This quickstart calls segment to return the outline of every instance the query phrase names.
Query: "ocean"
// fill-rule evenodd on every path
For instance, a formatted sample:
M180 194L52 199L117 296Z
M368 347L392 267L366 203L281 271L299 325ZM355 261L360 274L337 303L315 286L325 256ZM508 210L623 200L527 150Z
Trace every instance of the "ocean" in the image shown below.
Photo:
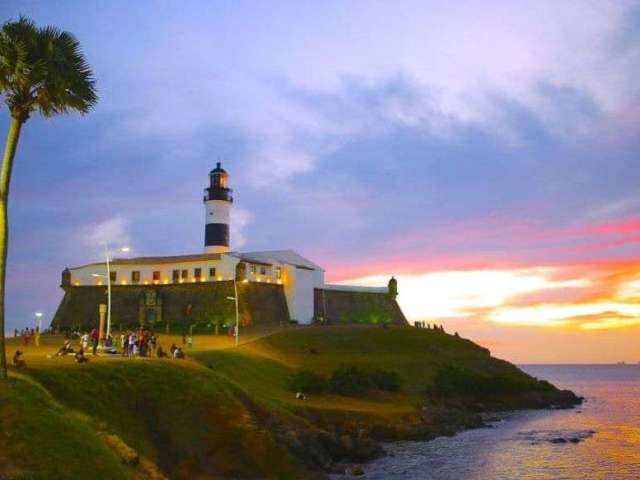
M522 369L536 377L548 380L560 388L573 390L577 394L586 398L583 405L570 410L521 411L503 415L491 427L466 431L449 438L439 438L430 442L403 442L388 444L384 447L391 455L365 465L365 480L394 479L415 480L595 480L640 479L640 365L522 365Z

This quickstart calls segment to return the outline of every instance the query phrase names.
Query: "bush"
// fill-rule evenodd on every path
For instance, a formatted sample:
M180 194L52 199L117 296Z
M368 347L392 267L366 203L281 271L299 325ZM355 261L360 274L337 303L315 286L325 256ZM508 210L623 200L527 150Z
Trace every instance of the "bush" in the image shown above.
M328 389L328 383L326 379L313 371L304 369L297 372L290 377L288 383L288 390L296 392L302 392L308 394L320 394L326 392Z
M368 391L371 386L369 375L365 370L355 366L343 366L334 371L329 382L332 392L342 395L349 396L362 396Z
M370 377L371 381L375 387L381 390L391 392L396 392L400 390L401 384L401 380L400 375L396 372L392 371L388 371L380 369L374 369L370 371Z
M448 396L461 396L479 398L537 390L549 390L549 385L527 376L519 372L503 372L499 374L491 375L482 374L469 369L453 366L447 366L440 369L435 378L431 391L437 395Z
M342 366L334 371L329 382L330 387L332 392L346 396L362 396L366 394L368 390L375 388L386 391L395 392L399 390L401 385L400 376L395 372L388 371L381 369L366 369L355 366Z

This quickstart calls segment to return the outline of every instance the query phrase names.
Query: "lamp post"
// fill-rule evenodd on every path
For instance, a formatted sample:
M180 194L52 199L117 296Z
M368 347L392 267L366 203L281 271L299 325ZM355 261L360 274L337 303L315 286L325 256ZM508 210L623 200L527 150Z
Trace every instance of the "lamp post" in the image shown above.
M105 248L106 272L106 276L101 274L92 274L92 276L106 278L107 284L107 319L106 338L110 337L111 319L111 292L110 257L110 253L107 245L105 243ZM125 253L130 251L130 247L124 246L117 249L116 251Z
M226 297L227 300L231 300L235 301L235 315L236 319L235 332L235 346L238 347L239 343L239 317L238 298L237 281L234 277L234 297Z
M40 347L40 338L42 327L41 328L42 322L42 318L43 314L40 312L35 312L35 315L37 319L37 325L35 335L35 343L36 347Z

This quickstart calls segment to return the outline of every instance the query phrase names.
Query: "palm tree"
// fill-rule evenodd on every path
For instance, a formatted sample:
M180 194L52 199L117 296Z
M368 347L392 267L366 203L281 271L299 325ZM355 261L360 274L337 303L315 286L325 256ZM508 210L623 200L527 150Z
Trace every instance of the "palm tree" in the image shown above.
M6 265L8 242L8 201L12 167L22 126L34 111L39 111L45 118L74 111L85 114L98 102L93 75L80 49L79 43L72 34L50 26L39 28L29 19L21 17L16 21L5 22L0 31L0 91L10 112L10 122L0 174L0 378L7 378L4 310Z

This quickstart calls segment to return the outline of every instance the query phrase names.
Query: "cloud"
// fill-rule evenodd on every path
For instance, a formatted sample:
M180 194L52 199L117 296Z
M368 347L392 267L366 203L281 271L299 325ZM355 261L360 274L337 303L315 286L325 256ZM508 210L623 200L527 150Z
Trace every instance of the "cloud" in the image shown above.
M626 264L612 262L608 264L588 265L540 266L526 268L436 271L397 275L400 293L398 300L409 320L446 321L465 319L477 324L492 323L515 327L551 327L584 330L600 330L629 327L640 325L640 266L637 262ZM346 280L339 283L373 286L385 285L390 275L380 274Z
M347 10L343 4L330 2L322 7L270 5L268 28L261 18L267 8L241 9L200 9L196 18L188 5L170 21L154 17L154 30L148 31L150 50L142 57L122 59L123 65L136 65L135 83L126 85L118 71L106 70L101 80L111 95L111 104L104 109L122 114L124 132L176 138L181 144L195 132L225 126L243 131L247 139L243 160L249 167L246 174L256 186L312 171L326 155L355 137L405 128L453 139L452 132L472 126L510 144L519 144L524 137L513 117L514 106L530 114L551 133L568 141L588 135L594 128L627 114L628 108L640 95L635 79L640 69L640 44L634 41L627 24L634 2L581 3L531 2L525 6L508 2L466 2L464 8L452 8L445 2L406 1L389 4L352 3ZM166 56L167 50L181 54Z
M128 220L123 216L116 216L93 225L82 227L83 233L83 242L88 248L92 249L96 252L103 252L105 247L116 248L123 246L127 246L131 248L131 239L128 232Z
M247 242L247 235L245 231L246 227L251 223L253 216L251 212L245 209L234 206L231 210L230 229L231 247L235 250L242 248Z

